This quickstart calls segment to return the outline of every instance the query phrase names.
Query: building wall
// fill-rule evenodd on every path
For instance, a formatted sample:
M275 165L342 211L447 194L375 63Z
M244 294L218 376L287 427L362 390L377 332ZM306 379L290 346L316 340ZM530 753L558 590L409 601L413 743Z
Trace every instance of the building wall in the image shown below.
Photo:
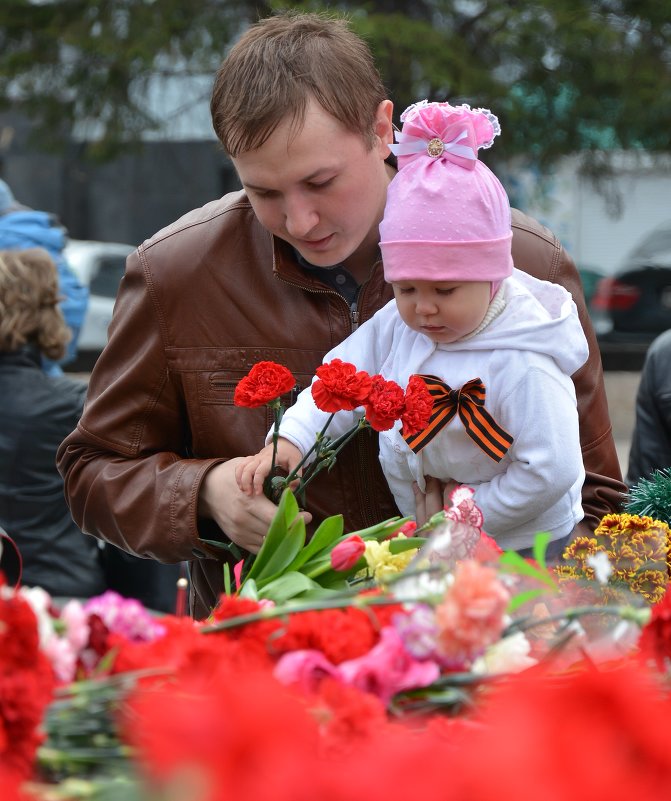
M514 204L549 227L559 237L580 268L596 270L608 275L614 272L628 253L649 233L660 224L671 221L671 208L668 199L671 195L671 157L664 155L621 153L614 157L612 174L595 181L581 172L579 157L568 157L559 161L553 169L541 175L536 169L518 162L509 166L502 176Z
M54 213L66 227L72 238L127 242L136 245L188 211L239 187L235 172L216 141L150 141L107 163L96 164L82 159L81 149L74 145L64 154L49 154L36 150L28 141L28 129L8 115L0 115L0 139L3 131L12 130L11 142L0 151L0 175L11 187L18 201L28 206Z

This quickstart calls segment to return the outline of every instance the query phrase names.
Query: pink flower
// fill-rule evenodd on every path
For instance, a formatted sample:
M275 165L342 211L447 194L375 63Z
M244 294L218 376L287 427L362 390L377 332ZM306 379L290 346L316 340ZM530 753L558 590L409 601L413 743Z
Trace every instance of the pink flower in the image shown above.
M328 676L337 678L338 670L321 651L313 650L299 650L288 652L281 656L274 668L273 672L276 679L284 685L297 685L303 692L313 692L317 690L322 679Z
M464 485L458 485L450 494L450 505L445 507L446 515L455 521L465 523L477 528L481 528L483 521L483 516L481 511L476 505L473 499L474 493L473 489Z
M334 570L339 571L347 571L354 567L365 551L365 542L359 535L353 535L335 546L331 552L331 565Z
M446 663L462 665L471 661L483 652L485 648L498 640L504 627L504 614L511 596L499 580L496 571L473 560L466 560L457 566L454 577L454 582L448 589L442 601L436 608L436 621L439 629L438 640L438 652Z
M413 537L415 532L417 529L417 524L414 520L410 520L394 531L385 538L389 540L393 539L401 534L407 537Z
M88 615L97 615L109 631L120 635L133 642L151 641L163 635L165 631L164 627L158 623L138 600L125 598L113 591L106 591L102 595L92 598L85 603L84 608Z
M439 666L433 661L417 661L405 648L402 640L397 630L389 625L382 629L379 642L364 656L341 663L338 669L339 676L346 683L377 696L386 704L394 694L406 689L428 686L440 676Z
M81 602L73 599L67 602L63 607L60 614L60 620L65 626L66 637L75 651L79 652L85 648L88 643L90 634L90 627L88 621L88 615Z

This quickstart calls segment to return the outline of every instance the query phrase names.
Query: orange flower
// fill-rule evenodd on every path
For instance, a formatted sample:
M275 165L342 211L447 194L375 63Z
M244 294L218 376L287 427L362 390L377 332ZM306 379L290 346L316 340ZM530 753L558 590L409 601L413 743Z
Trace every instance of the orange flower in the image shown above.
M465 560L456 567L454 582L448 589L442 601L436 608L436 622L439 628L438 639L439 654L449 663L465 664L476 657L489 645L497 641L504 627L504 614L511 595L501 583L495 569L483 565L474 560Z

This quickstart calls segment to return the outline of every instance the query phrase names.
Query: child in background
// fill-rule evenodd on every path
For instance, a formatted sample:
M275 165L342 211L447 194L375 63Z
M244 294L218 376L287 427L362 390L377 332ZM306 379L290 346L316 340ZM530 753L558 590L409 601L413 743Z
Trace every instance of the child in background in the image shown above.
M434 414L427 430L405 441L398 424L380 435L380 462L402 515L415 514L414 482L423 490L426 476L436 477L448 486L463 484L474 488L474 500L484 515L484 528L504 549L525 550L531 546L537 531L551 532L553 555L559 553L582 517L581 492L584 476L572 375L587 361L588 348L571 295L561 286L534 278L514 268L511 253L511 217L508 197L496 176L478 159L478 149L490 147L500 130L497 118L487 110L424 101L410 106L401 117L403 129L392 149L398 157L400 171L391 183L379 235L386 280L393 285L395 299L324 357L324 364L337 358L406 387L411 375L423 375L434 397ZM282 418L276 463L291 471L310 447L329 415L316 408L308 387ZM271 466L272 444L248 459L235 471L240 488L248 494L260 493ZM337 413L327 433L334 438L349 428L363 410Z

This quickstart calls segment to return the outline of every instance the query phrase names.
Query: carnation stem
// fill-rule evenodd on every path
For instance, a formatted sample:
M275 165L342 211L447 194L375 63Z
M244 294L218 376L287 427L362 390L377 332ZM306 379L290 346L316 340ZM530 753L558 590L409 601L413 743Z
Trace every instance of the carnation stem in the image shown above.
M371 606L398 605L405 603L416 602L416 597L405 599L400 597L380 596L357 596L356 591L336 598L323 599L309 603L293 604L260 609L259 611L238 616L203 626L200 630L203 633L212 633L264 620L283 617L290 614L319 610L345 608L353 606L360 608Z
M526 631L538 626L543 626L553 622L562 621L572 621L587 615L594 614L617 617L624 620L632 621L641 626L645 625L649 619L650 609L641 609L629 606L587 605L564 610L544 617L535 617L531 616L513 621L504 630L502 637L506 637L517 631Z

